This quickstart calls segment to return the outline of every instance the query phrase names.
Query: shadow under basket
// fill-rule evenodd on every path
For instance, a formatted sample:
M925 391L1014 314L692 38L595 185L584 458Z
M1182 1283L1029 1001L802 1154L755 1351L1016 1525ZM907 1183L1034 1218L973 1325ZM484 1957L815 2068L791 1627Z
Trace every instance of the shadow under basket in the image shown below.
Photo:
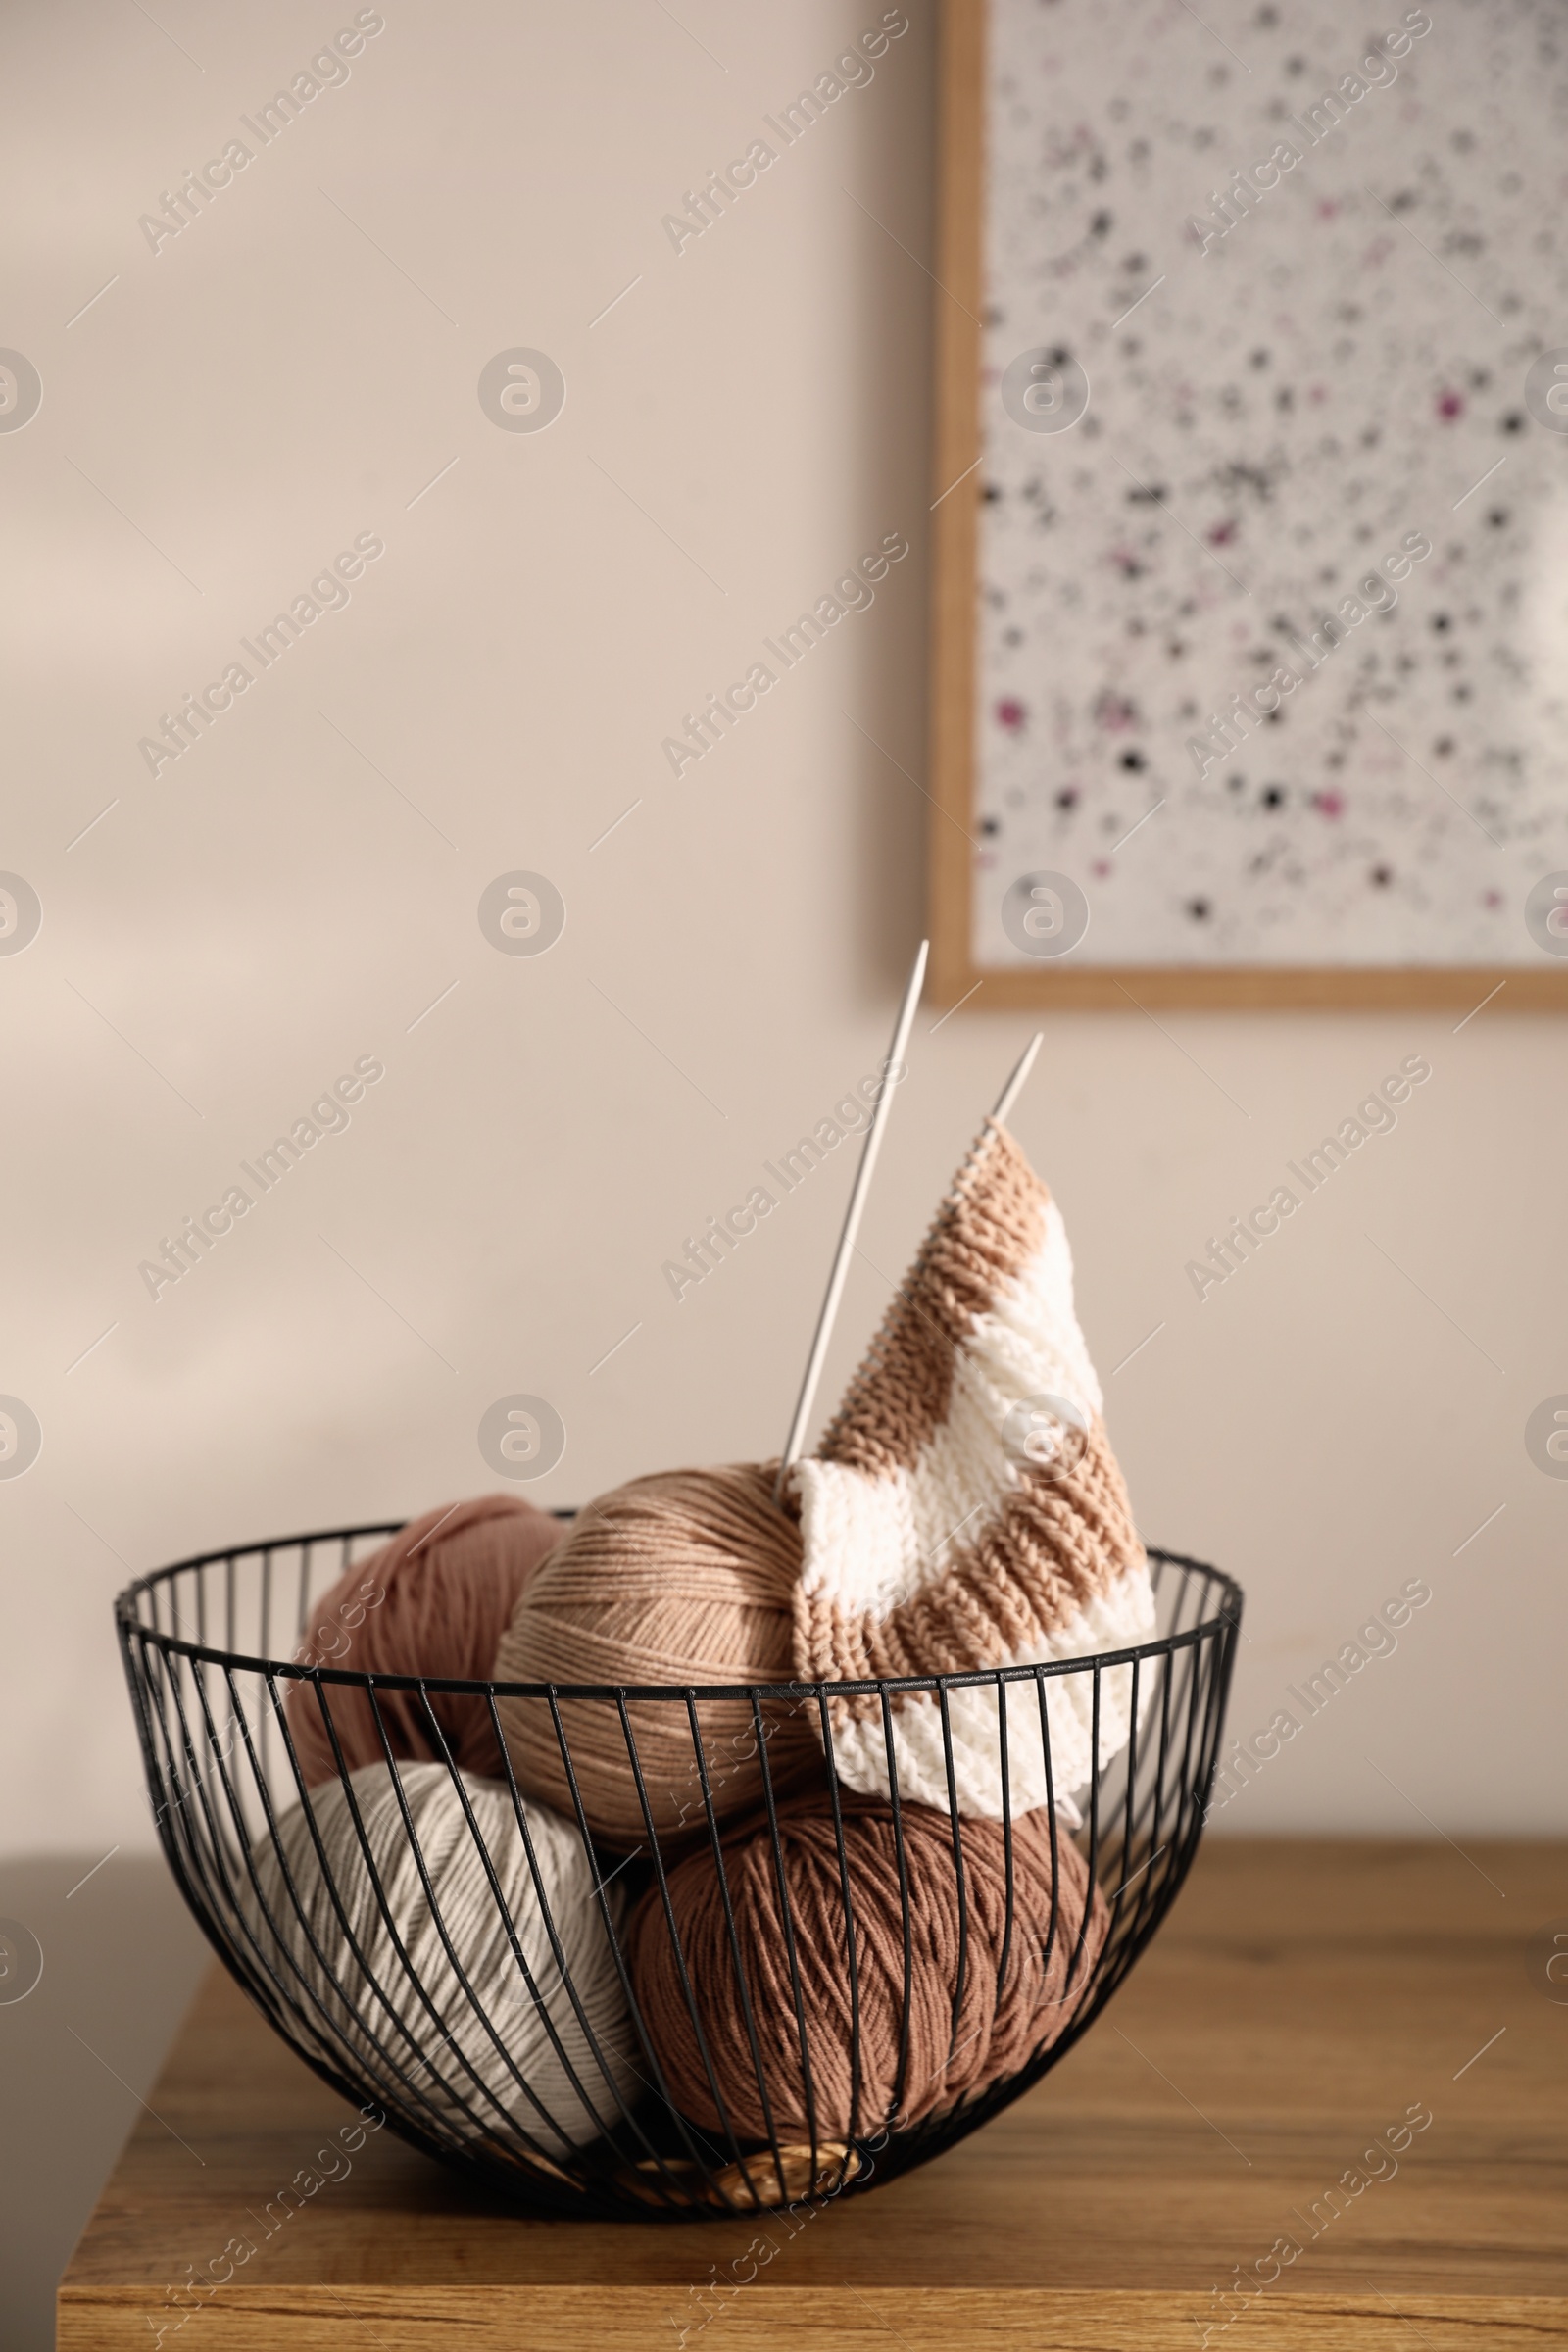
M185 1898L224 1964L305 2063L356 2105L517 2209L570 2218L683 2221L855 2195L948 2149L1032 2086L1087 2030L1158 1927L1193 1862L1216 1765L1243 1597L1232 1578L1177 1554L1150 1552L1159 1632L1139 1647L1000 1672L902 1681L687 1689L466 1683L360 1673L321 1663L317 1610L325 1592L398 1530L391 1524L300 1536L194 1558L138 1579L115 1604L159 1838ZM938 1727L955 1791L954 1714L973 1731L978 1691L995 1734L1000 1808L982 1822L900 1797L896 1726L917 1700ZM636 1851L595 1844L572 1754L587 1724L597 1761L621 1751L648 1827ZM558 1743L575 1818L544 1810L516 1779L498 1701L514 1727L522 1705ZM883 1726L888 1782L879 1796L855 1795L830 1769L836 1725ZM673 1830L647 1793L639 1746L653 1707L666 1771L672 1732L685 1743L689 1791ZM453 1707L487 1713L495 1735L494 1778L460 1773L448 1742ZM750 1727L746 1818L731 1820L737 1712ZM370 1763L343 1750L332 1727L352 1709L379 1746ZM1067 1743L1099 1764L1076 1788L1052 1777ZM301 1768L302 1708L333 1763ZM815 1857L807 1888L791 1860L805 1838ZM411 1723L424 1762L408 1763Z

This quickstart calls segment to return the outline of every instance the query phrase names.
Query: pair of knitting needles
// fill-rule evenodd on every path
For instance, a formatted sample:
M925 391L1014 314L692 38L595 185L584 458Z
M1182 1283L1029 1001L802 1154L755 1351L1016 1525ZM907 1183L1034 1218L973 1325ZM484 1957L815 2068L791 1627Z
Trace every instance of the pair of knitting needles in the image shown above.
M903 1059L923 984L930 941L921 941L895 1023L882 1088L867 1131L798 1400L786 1441L774 1491L775 1501L781 1499L790 1469L800 1456L843 1292L869 1185L884 1135L894 1084L903 1076ZM987 1136L1003 1123L1027 1079L1044 1037L1036 1032L1009 1075L988 1119Z

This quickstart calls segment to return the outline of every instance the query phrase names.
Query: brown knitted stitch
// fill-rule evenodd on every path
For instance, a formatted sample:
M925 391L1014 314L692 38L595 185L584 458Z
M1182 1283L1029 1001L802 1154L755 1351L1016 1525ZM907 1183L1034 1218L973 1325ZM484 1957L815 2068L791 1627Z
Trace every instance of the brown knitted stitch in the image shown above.
M1085 1453L1067 1476L1055 1480L1029 1469L968 1542L955 1544L939 1575L883 1614L849 1606L825 1593L796 1593L796 1672L802 1680L857 1680L965 1672L1005 1664L1058 1633L1144 1559L1123 1482L1099 1415L1093 1418ZM849 1715L878 1713L876 1699L845 1701Z
M1004 1286L1021 1275L1041 1246L1049 1193L1006 1129L989 1125L941 1206L916 1259L816 1450L820 1457L879 1478L912 1467L948 1415L956 1355L971 1332L974 1316L990 1311Z
M1059 1477L1026 1462L963 1532L930 1579L891 1603L856 1606L829 1592L795 1591L795 1662L801 1680L862 1680L985 1670L1036 1652L1145 1561L1125 1489L1102 1421L1096 1414L1080 1460ZM1027 1270L1044 1244L1050 1196L1010 1134L989 1122L946 1199L819 1447L820 1456L874 1481L915 1471L950 1415L976 1323ZM871 1697L844 1704L849 1717L875 1716L880 1702Z

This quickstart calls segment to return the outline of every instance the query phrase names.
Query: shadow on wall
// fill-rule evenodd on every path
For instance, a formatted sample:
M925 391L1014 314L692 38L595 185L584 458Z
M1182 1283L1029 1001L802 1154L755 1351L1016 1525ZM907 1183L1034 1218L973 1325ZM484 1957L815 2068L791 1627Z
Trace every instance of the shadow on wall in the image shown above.
M57 2281L212 1954L181 1900L161 1855L126 1857L117 1853L14 1861L0 1869L0 2111L7 2125L0 2141L0 2333L8 2352L53 2352Z

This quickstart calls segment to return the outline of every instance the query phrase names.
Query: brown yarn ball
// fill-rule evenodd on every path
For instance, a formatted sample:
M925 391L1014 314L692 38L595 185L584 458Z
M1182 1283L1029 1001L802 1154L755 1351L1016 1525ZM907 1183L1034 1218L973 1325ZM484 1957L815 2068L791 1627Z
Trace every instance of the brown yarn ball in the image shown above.
M778 1824L795 1963L800 1976L811 2096L808 2104L772 1835L766 1827L725 1839L723 1868L735 1924L733 1944L713 1854L693 1853L668 1876L668 1892L689 1984L723 2111L710 2082L659 1887L649 1890L634 1917L627 1945L634 1991L671 2101L698 2125L747 2139L864 2136L892 2119L901 2130L1017 2070L1065 2030L1103 1943L1109 1915L1097 1886L1084 1924L1089 1873L1078 1847L1057 1828L1059 1904L1051 1947L1053 1873L1050 1812L1038 1809L1012 1822L1013 1909L1008 1940L1005 1844L1001 1821L964 1816L960 1828L965 1904L962 1997L954 2019L959 1953L958 1877L952 1817L919 1805L900 1808L911 1926L906 2062L899 2084L900 2042L905 2024L903 1909L892 1807L883 1799L840 1791L853 1920L860 2063L858 2102L853 2098L850 1956L840 1861L830 1808L815 1798L781 1809ZM764 2109L747 2023L748 2008L768 2094Z
M562 1539L563 1525L518 1495L496 1494L428 1512L406 1527L377 1553L350 1568L313 1607L298 1661L355 1671L487 1681L497 1642L530 1575ZM425 1702L416 1691L383 1691L376 1700L393 1755L399 1760L443 1761L429 1719L433 1714L460 1769L486 1778L504 1778L505 1767L486 1702L432 1691ZM385 1757L368 1692L346 1685L290 1683L285 1704L288 1726L308 1788L337 1777L338 1769L320 1703L326 1701L348 1773Z
M799 1527L772 1499L773 1466L736 1465L641 1477L594 1500L523 1592L493 1663L494 1680L537 1683L695 1686L791 1681L794 1592L802 1559ZM647 1844L647 1828L618 1709L610 1701L563 1700L560 1715L578 1793L593 1838L616 1851L630 1851ZM659 1840L679 1846L708 1836L703 1781L686 1707L677 1700L633 1700L626 1710ZM752 1808L763 1794L762 1767L750 1701L698 1701L697 1712L710 1793L720 1821ZM572 1814L571 1785L546 1701L502 1698L498 1708L519 1787L561 1812ZM794 1702L768 1702L763 1708L768 1774L775 1788L796 1786L805 1772L823 1773L821 1746Z

